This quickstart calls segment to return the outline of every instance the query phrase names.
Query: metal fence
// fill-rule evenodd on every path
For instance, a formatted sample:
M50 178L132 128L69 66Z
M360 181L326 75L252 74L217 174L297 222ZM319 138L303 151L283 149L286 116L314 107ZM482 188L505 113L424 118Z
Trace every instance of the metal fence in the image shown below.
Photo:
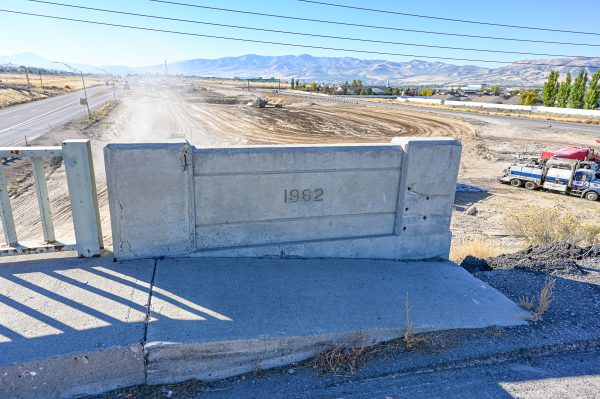
M4 232L5 242L0 249L0 256L75 250L80 257L99 256L103 245L95 180L90 144L90 140L65 140L61 146L41 147L0 147L0 198L1 216ZM14 157L31 158L35 187L40 214L43 236L43 243L27 242L19 243L8 189L8 181L5 170L4 161ZM62 243L56 240L44 168L44 159L50 157L62 157L65 165L75 236L75 242Z

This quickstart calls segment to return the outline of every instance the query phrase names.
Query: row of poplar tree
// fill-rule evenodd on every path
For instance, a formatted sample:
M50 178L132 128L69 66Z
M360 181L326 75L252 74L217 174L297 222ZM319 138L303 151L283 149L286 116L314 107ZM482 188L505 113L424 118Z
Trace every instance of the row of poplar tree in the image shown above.
M595 109L598 107L600 98L600 70L598 70L592 75L588 85L588 74L582 69L572 82L571 73L568 71L563 82L559 82L559 71L551 71L547 81L544 85L542 92L542 101L544 106L579 109Z

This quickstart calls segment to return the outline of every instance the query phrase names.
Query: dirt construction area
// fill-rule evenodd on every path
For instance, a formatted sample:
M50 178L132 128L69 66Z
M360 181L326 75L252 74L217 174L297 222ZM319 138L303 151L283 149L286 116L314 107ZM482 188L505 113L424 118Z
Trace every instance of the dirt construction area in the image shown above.
M524 156L539 154L542 149L556 149L577 145L593 145L600 136L600 130L597 126L534 124L527 120L476 115L462 116L443 115L428 111L423 112L395 107L339 103L292 97L277 93L266 94L198 84L193 81L138 80L132 83L132 89L121 93L118 105L105 107L103 114L94 121L79 120L53 130L35 141L32 145L52 145L68 138L91 138L94 155L105 243L110 250L110 228L106 195L102 149L107 142L152 141L183 137L198 146L217 146L259 144L297 144L365 142L388 142L395 136L443 136L458 138L463 146L462 158L452 224L454 239L457 243L478 240L492 242L506 252L513 252L523 248L522 240L506 231L503 221L506 216L533 206L555 209L559 212L574 212L592 222L600 222L600 204L573 197L515 188L497 183L497 177L510 163ZM21 241L41 239L41 228L28 160L17 160L7 164L18 235ZM58 239L67 239L73 234L64 171L59 160L48 160L47 165L48 183ZM256 94L268 98L270 104L263 108L248 106ZM465 211L473 205L477 208L475 214ZM431 167L435 168L435 160L431 159Z

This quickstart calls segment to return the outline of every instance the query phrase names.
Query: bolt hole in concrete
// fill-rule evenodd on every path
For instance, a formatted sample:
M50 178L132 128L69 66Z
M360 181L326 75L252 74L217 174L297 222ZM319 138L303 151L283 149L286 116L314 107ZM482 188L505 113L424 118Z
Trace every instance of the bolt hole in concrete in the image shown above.
M423 216L423 220L426 220L428 218L425 216Z
M426 200L429 200L431 198L428 196L427 195Z
M403 231L406 231L406 227L403 227Z
M405 211L408 211L410 209L407 207L406 206Z
M406 188L409 190L407 191L411 191L411 187Z

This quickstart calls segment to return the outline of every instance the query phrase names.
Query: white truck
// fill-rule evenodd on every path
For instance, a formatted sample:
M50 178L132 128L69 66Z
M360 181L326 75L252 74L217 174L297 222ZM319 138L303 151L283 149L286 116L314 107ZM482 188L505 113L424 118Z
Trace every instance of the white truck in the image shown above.
M581 161L573 159L554 158L546 160L539 160L523 163L515 163L505 170L499 180L504 183L508 183L515 187L524 187L529 190L535 190L539 188L561 193L573 195L593 201L597 201L600 197L600 173L598 163L591 161Z

